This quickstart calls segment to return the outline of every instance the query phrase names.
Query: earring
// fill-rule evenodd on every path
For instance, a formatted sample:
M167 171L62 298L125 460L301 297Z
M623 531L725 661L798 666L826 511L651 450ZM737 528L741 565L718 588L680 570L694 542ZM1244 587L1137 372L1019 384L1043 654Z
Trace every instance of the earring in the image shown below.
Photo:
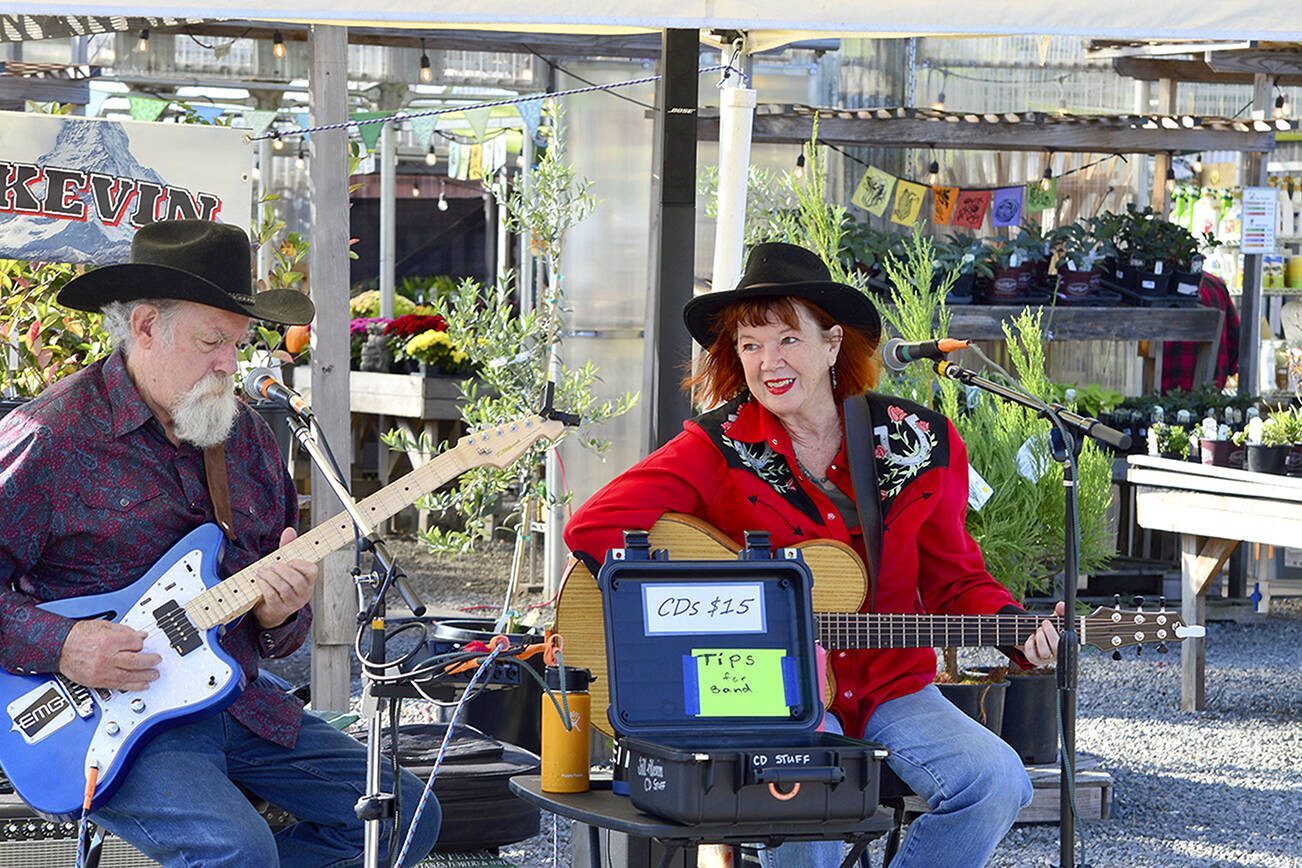
M837 390L837 377L835 368L835 364L829 367L831 385L834 395Z

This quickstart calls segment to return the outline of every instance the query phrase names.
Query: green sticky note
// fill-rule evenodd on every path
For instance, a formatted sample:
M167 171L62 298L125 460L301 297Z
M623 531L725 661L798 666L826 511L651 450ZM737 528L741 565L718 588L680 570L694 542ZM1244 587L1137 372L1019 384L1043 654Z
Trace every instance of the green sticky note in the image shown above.
M700 706L699 714L703 717L740 716L758 716L788 717L790 711L786 704L781 662L787 653L782 649L692 649L691 656L696 658Z

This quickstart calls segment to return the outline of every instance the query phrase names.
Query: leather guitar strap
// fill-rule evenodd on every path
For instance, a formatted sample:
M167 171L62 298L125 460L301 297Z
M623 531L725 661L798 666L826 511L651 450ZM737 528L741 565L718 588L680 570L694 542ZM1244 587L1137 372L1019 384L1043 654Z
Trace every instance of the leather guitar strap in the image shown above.
M843 403L843 415L849 468L867 556L870 594L870 611L875 611L876 589L882 554L883 527L869 404L866 396L849 396Z
M230 501L229 484L226 458L223 443L204 449L204 462L208 488L214 511L215 519L229 540L235 540Z

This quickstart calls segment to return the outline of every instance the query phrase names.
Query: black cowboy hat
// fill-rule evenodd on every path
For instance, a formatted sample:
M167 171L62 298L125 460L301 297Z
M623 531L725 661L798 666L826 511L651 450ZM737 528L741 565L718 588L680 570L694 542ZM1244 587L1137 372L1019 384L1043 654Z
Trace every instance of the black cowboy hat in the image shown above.
M684 307L683 318L690 335L702 346L710 347L718 337L714 317L730 303L786 296L805 300L824 310L839 323L859 329L874 341L880 337L880 316L868 297L853 287L833 281L826 265L817 254L796 245L773 242L757 244L748 255L744 273L736 288L730 291L713 292L695 297Z
M98 311L110 302L146 298L165 298L189 301L280 324L295 325L311 323L315 306L305 294L291 288L253 293L251 248L248 236L239 227L202 220L164 220L139 228L132 240L129 262L96 268L70 281L58 294L58 303L77 310Z

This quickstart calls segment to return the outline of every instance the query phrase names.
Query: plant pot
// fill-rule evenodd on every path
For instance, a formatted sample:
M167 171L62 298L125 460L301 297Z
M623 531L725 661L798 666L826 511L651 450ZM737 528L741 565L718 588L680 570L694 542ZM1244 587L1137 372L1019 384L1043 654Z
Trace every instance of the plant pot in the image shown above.
M1085 298L1095 294L1101 274L1095 268L1088 271L1076 271L1069 269L1064 269L1059 272L1059 288L1062 294L1070 298Z
M540 752L541 732L542 689L538 681L523 673L521 686L485 691L467 702L464 711L464 722L499 739L536 753ZM459 646L472 641L491 642L495 634L493 630L494 621L485 617L436 621L431 634L431 642L452 642ZM540 676L544 673L540 654L528 660L522 665L530 665Z
M1172 275L1168 272L1159 273L1140 269L1136 271L1136 281L1135 290L1143 295L1158 296L1169 294Z
M1201 463L1214 466L1230 467L1231 453L1242 448L1228 440L1214 440L1202 439L1200 443ZM1243 462L1240 455L1240 467Z
M1286 462L1290 448L1288 444L1282 445L1246 444L1246 469L1250 471L1280 475L1285 473Z
M1034 674L1010 674L1007 680L1008 686L1004 700L1001 736L1018 754L1025 764L1040 764L1053 762L1058 755L1059 733L1057 718L1057 680L1054 672L1044 673L1038 672Z
M1007 681L996 683L940 683L936 685L947 699L970 717L988 728L995 734L999 734L1002 727L1005 695L1008 685Z
M1295 476L1302 476L1302 443L1295 443L1290 445L1289 451L1286 461L1286 471L1288 475Z
M1201 272L1176 270L1172 275L1172 290L1173 294L1197 297L1199 293L1201 280Z
M988 297L995 299L1016 299L1025 295L1021 282L1021 276L1024 270L1020 266L1016 268L993 268L993 276L989 282Z

